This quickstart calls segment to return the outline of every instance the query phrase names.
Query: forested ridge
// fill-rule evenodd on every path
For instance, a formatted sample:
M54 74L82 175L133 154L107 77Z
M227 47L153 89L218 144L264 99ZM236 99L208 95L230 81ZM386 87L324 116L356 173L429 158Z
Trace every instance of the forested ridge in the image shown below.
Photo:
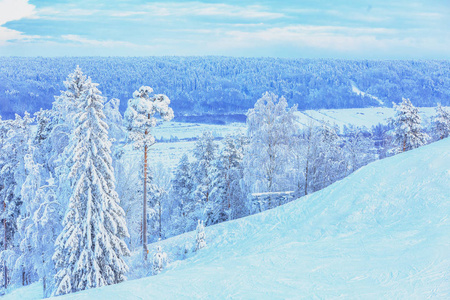
M151 85L156 92L166 94L171 100L172 106L178 115L192 115L208 113L245 113L265 91L269 91L285 97L290 105L297 104L299 109L341 108L358 108L381 105L371 95L379 99L389 106L394 102L399 103L403 97L409 98L415 106L435 106L439 101L443 105L450 105L450 62L445 60L439 61L376 61L366 60L358 61L323 59L234 58L230 57L61 57L57 58L29 57L0 57L0 114L5 118L13 118L15 113L22 114L25 110L33 113L41 108L50 108L54 98L63 88L63 82L67 75L78 65L99 84L104 97L121 99L120 112L124 112L128 99L132 98L132 93L143 84ZM352 84L367 95L366 96L353 92Z

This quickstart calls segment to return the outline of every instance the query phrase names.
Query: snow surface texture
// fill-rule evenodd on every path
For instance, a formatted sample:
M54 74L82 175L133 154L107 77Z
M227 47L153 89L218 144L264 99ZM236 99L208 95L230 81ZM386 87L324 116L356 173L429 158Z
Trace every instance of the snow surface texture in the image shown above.
M346 178L320 191L277 208L259 214L205 228L207 247L190 255L184 261L174 261L173 253L168 252L171 264L159 275L68 295L54 299L184 299L188 298L239 299L334 298L349 299L425 299L429 298L450 299L450 138L435 143L367 165ZM7 294L4 299L31 299L40 297L36 284ZM190 232L158 243L166 250L175 245L183 248L186 241L195 242L195 232ZM154 249L156 245L149 245L149 249Z

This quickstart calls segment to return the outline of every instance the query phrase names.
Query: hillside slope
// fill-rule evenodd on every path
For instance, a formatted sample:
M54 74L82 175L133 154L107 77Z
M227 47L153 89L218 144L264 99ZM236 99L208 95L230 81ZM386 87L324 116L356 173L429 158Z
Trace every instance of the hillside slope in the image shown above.
M249 299L322 298L403 299L450 298L450 138L419 149L375 162L321 191L278 208L256 215L206 228L208 246L190 258L173 263L160 275L126 282L118 285L91 290L56 298L61 299L148 299L224 298ZM172 244L182 241L183 237L176 237L165 242Z

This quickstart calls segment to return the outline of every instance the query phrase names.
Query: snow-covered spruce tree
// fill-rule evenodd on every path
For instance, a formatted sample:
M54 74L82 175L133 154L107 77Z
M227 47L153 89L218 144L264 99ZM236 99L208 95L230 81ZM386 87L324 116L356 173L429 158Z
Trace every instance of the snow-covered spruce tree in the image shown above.
M169 169L165 168L162 162L158 162L157 165L152 168L152 184L154 187L154 192L150 198L150 202L149 204L155 215L154 222L154 230L151 234L156 237L157 240L167 238L166 231L167 233L169 225L167 222L172 209L172 202L169 198L169 195L171 187L171 180L172 174Z
M163 252L161 246L157 246L157 248L156 252L153 257L152 274L154 275L158 275L164 268L167 263L167 253Z
M438 137L438 139L442 139L447 138L450 134L450 111L449 111L443 107L439 102L436 108L436 115L434 116L433 123L435 132Z
M163 219L163 212L167 204L167 191L170 187L170 175L160 162L156 167L152 167L148 169L147 184L148 187L147 192L147 236L151 236L148 239L149 242L155 242L163 238L164 238L163 225L162 227ZM141 186L136 196L142 196L143 191ZM142 176L140 181L143 180Z
M128 236L124 211L119 205L119 199L115 190L114 177L110 149L111 143L108 137L108 129L103 112L103 99L96 85L88 79L86 88L81 96L78 108L80 112L76 116L77 123L73 136L75 146L72 156L73 165L69 176L71 180L72 192L65 218L63 223L64 227L55 244L56 249L53 258L57 270L55 295L61 295L86 289L118 283L125 280L125 274L128 268L122 257L130 254L123 238Z
M242 136L234 137L227 135L223 141L223 147L215 161L215 165L212 184L213 188L210 195L211 213L206 222L207 225L214 224L233 219L235 215L240 215L240 211L245 204L239 205L239 200L242 200L240 186L239 182L242 178L242 167L241 163L243 158L245 138Z
M61 95L55 96L55 100L53 103L53 109L54 120L56 124L64 124L64 127L68 128L69 133L76 125L76 117L79 111L79 105L78 101L82 96L84 92L89 86L86 75L83 74L79 66L77 66L73 73L69 74L67 78L63 83L66 89L65 91L61 91Z
M397 106L394 102L393 104L396 112L395 116L391 121L394 127L394 140L398 147L396 152L404 152L412 149L417 148L425 144L429 138L427 134L422 131L421 118L419 114L419 110L413 106L409 99L403 98L402 103Z
M345 176L346 172L346 166L344 153L340 145L342 142L341 138L338 134L340 129L335 125L333 126L327 122L321 124L322 125L320 129L321 133L320 148L318 160L318 167L316 171L315 186L314 190L316 191L324 188Z
M143 170L144 176L144 192L142 221L143 227L142 231L143 235L142 241L143 243L144 260L147 260L148 249L147 248L147 173L148 167L147 162L148 148L154 144L155 140L151 133L152 128L156 126L157 122L156 113L165 121L170 121L174 118L173 110L169 107L170 101L166 95L160 94L151 96L153 89L147 86L143 86L133 93L133 98L128 101L128 106L124 118L124 124L129 133L129 139L133 141L136 149L143 150L144 154L144 165Z
M192 214L195 208L194 197L193 199L194 185L194 181L188 155L184 153L180 160L175 171L172 182L172 190L171 197L175 206L174 211L175 213L171 215L171 222L175 228L173 228L174 234L178 234L186 232L190 228L194 229L196 220L192 219Z
M289 165L290 155L292 151L291 140L297 130L296 118L294 114L296 110L296 106L289 108L285 97L278 98L274 93L265 93L256 103L253 109L250 109L247 114L247 136L249 140L249 144L244 159L244 180L250 195L253 193L283 191L290 182L287 178L287 174L286 170ZM250 210L253 211L253 205L250 203ZM267 207L271 207L271 203L267 203Z
M90 87L90 83L79 67L77 66L73 73L69 74L64 84L66 90L61 92L61 96L55 96L55 100L53 103L51 112L52 120L51 125L52 129L47 142L51 144L51 150L48 154L47 164L49 169L52 170L57 186L57 197L63 207L67 207L71 190L70 181L68 177L74 162L71 160L76 141L71 136L78 122L77 117L80 112L80 103L86 90Z
M199 220L198 221L198 222L196 230L196 251L206 247L206 238L205 229L203 221Z
M202 135L196 142L193 155L194 153L195 160L192 165L195 185L194 198L196 209L199 213L203 211L204 216L208 221L209 215L212 214L210 201L210 196L213 186L212 184L214 171L214 161L216 158L216 154L218 146L214 142L214 138L211 132L205 131ZM201 216L200 213L197 218Z

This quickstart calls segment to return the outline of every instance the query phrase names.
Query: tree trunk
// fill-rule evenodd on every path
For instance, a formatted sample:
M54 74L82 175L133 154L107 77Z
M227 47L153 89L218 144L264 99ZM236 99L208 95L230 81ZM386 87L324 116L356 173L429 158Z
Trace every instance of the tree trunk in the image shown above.
M144 258L144 260L147 260L148 249L147 248L147 152L148 148L146 144L144 147L144 187L143 208L143 218L142 220L143 224L142 235ZM147 130L146 133L147 135Z
M309 160L310 154L311 140L312 130L310 125L308 133L308 145L306 157L305 176L305 195L308 195L308 185L309 167Z
M162 211L161 200L160 198L159 207L159 239L162 239Z
M4 249L6 252L7 248L7 235L6 216L3 220L4 230ZM6 263L6 260L4 260L4 286L6 290L7 286L8 280L7 281L8 275ZM3 205L3 211L5 214L6 210L6 203L4 200Z

